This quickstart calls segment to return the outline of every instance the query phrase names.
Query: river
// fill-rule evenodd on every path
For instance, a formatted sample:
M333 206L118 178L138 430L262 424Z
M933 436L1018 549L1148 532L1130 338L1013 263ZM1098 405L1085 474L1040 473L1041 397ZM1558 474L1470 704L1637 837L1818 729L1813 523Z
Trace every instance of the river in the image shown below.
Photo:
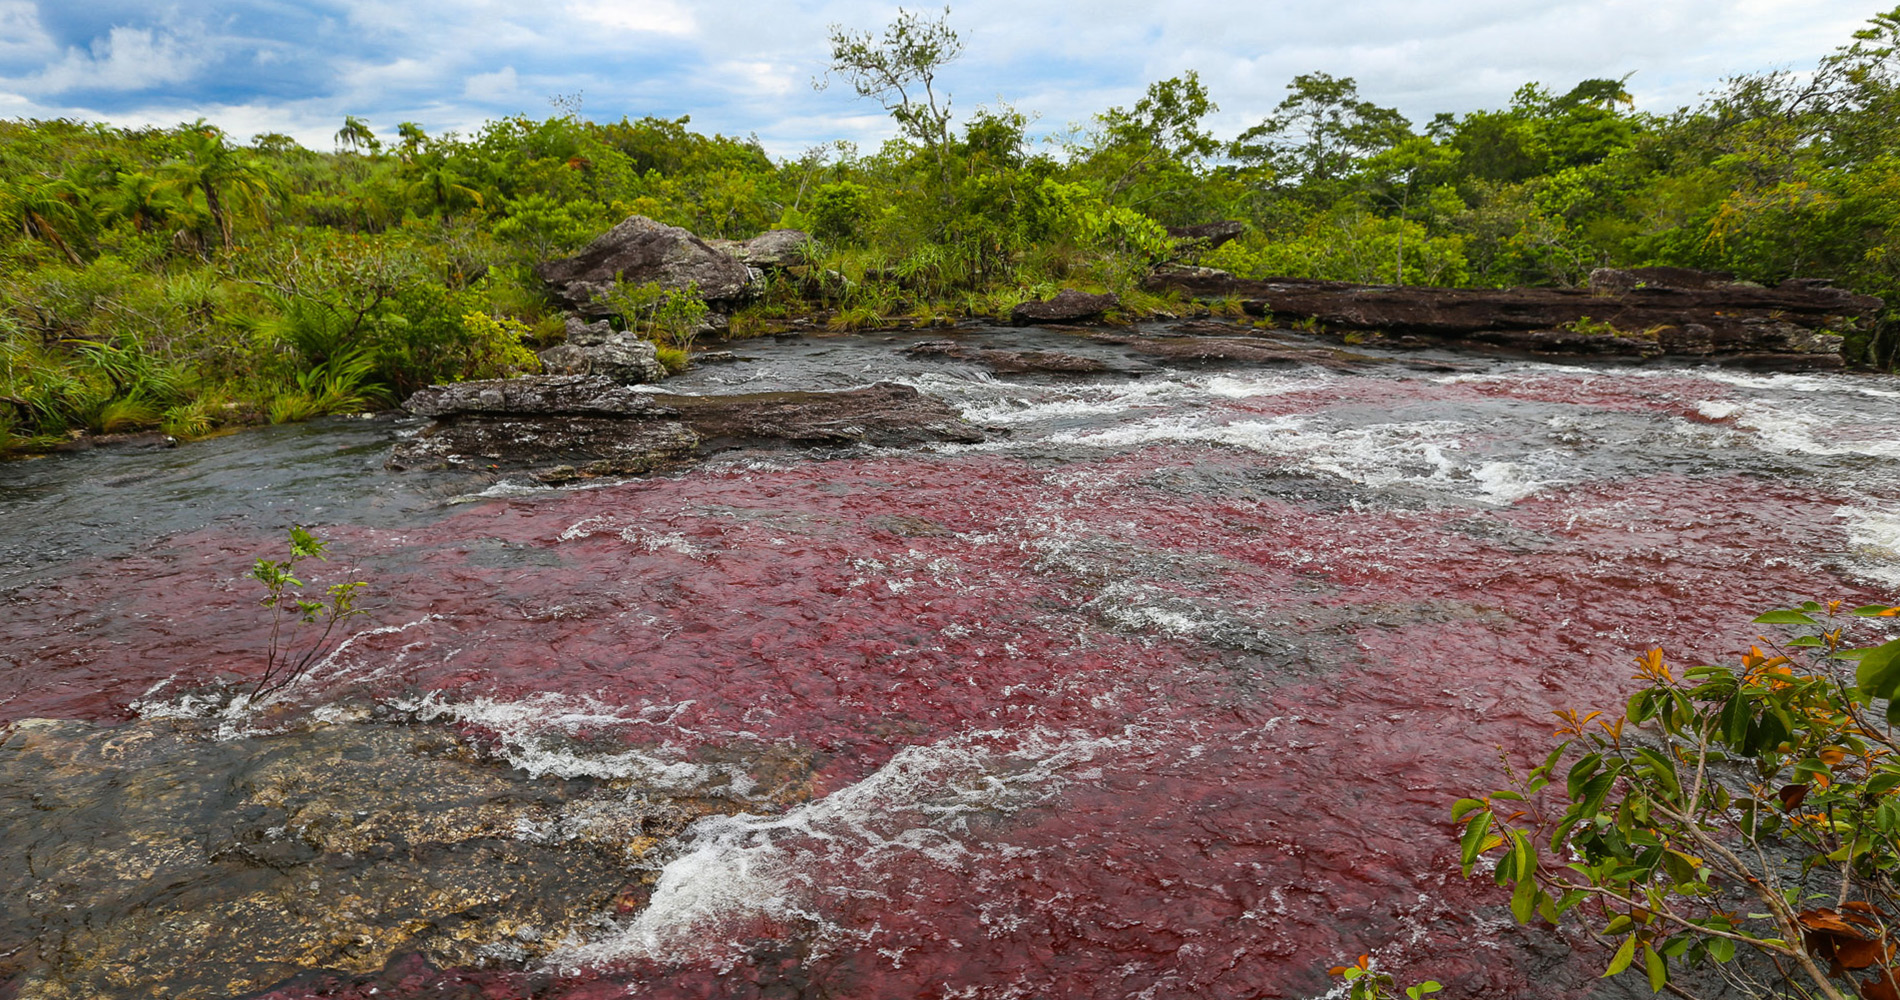
M1753 637L1752 615L1802 598L1900 601L1900 379L1853 374L1762 374L1713 368L1595 367L1444 355L1388 355L1350 369L1171 365L1056 333L961 332L1101 356L1115 370L1087 376L1008 375L900 352L922 333L742 343L740 361L689 372L667 388L702 393L904 382L954 404L989 440L910 451L732 452L672 474L551 489L519 476L384 472L382 456L412 422L343 418L258 430L154 452L97 452L0 465L0 738L0 827L51 859L123 833L126 777L28 813L35 786L78 782L45 741L163 730L148 772L220 789L280 741L313 738L403 755L386 732L443 732L516 781L586 797L593 817L690 793L720 800L643 840L620 901L550 932L522 921L453 962L402 937L440 915L390 915L394 943L370 957L290 959L211 983L84 970L67 937L192 912L189 898L97 888L59 913L31 890L48 872L18 869L0 947L0 996L67 996L110 980L130 995L685 997L1322 997L1333 987L1324 970L1368 953L1403 980L1440 979L1458 996L1587 995L1606 956L1562 935L1517 929L1489 880L1461 880L1449 804L1551 744L1551 710L1619 706L1637 653L1659 645L1680 663L1732 655ZM233 712L228 694L259 669L268 637L249 561L278 553L287 524L310 524L333 548L306 578L321 585L351 567L370 584L358 635L259 711ZM302 862L341 871L374 859L346 851ZM200 801L190 822L216 829L224 814ZM549 827L511 834L561 849ZM168 812L125 810L162 828Z

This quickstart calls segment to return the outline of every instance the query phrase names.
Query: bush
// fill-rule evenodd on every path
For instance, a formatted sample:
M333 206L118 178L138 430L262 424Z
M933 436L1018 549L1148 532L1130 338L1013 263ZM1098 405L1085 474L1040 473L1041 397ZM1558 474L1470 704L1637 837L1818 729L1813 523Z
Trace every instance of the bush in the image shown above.
M1482 861L1495 861L1495 881L1512 889L1511 909L1518 920L1578 921L1615 948L1605 976L1640 967L1654 990L1669 984L1674 965L1710 965L1748 995L1779 992L1888 999L1899 995L1900 841L1900 640L1884 640L1900 609L1876 605L1848 611L1811 602L1754 619L1790 632L1785 641L1753 647L1734 664L1697 666L1678 674L1658 649L1636 659L1637 678L1645 682L1614 721L1597 712L1558 711L1563 742L1510 788L1456 803L1452 816L1463 823L1462 858L1467 876Z

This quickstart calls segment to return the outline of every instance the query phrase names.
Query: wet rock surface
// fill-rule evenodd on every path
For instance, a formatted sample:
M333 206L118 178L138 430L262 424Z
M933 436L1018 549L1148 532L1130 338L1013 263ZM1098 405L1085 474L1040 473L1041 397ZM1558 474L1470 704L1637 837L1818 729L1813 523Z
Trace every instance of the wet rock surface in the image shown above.
M1741 366L1797 370L1841 367L1842 332L1870 328L1883 304L1881 300L1801 279L1772 288L1726 282L1722 276L1675 269L1658 268L1598 274L1595 290L1539 288L1475 289L1359 285L1317 280L1282 278L1259 280L1189 273L1159 273L1148 283L1153 290L1183 292L1196 297L1238 299L1251 315L1312 321L1331 334L1354 332L1387 346L1468 346L1540 355L1704 359Z
M674 462L733 448L843 446L905 447L934 442L975 442L983 435L962 421L957 410L908 386L888 383L841 391L794 391L700 396L636 391L600 375L567 375L481 381L431 387L414 394L404 407L435 422L396 446L387 464L394 469L464 466L546 466L569 462L584 474L637 474Z
M696 784L658 788L632 779L536 779L495 760L457 732L439 725L370 723L320 725L278 734L221 739L189 722L139 722L117 726L40 719L19 721L0 734L0 898L0 995L22 998L221 997L245 994L318 969L351 977L383 970L404 955L441 967L521 966L642 909L666 842L701 815L783 807L808 796L811 760L783 746L699 763Z
M756 295L761 280L757 271L684 229L668 225L634 214L591 242L575 256L539 264L536 271L566 308L590 316L605 316L609 310L597 297L612 287L618 276L631 283L656 283L670 291L693 287L709 302L735 302Z
M1063 352L1033 349L1012 350L976 347L951 340L928 341L910 346L904 352L914 357L931 357L972 362L999 373L1091 373L1109 371L1110 367L1105 361Z
M1235 324L1217 321L1193 321L1174 325L1158 335L1137 333L1105 332L1089 336L1094 342L1121 346L1141 355L1176 362L1295 366L1309 365L1340 370L1382 363L1384 359L1349 352L1323 342L1249 330Z
M1047 300L1019 303L1011 312L1011 322L1017 325L1026 325L1050 323L1078 323L1093 320L1119 305L1119 299L1111 293L1095 294L1065 288Z

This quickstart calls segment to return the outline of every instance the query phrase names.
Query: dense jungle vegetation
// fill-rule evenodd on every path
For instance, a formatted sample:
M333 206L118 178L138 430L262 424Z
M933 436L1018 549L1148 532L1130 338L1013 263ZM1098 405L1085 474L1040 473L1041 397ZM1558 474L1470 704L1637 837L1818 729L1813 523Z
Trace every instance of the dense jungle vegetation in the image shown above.
M386 138L352 116L324 152L273 133L238 139L205 120L161 130L68 121L0 121L0 450L45 447L73 435L159 428L185 438L248 422L293 420L390 404L425 383L532 369L532 349L559 340L562 321L530 270L536 261L569 253L632 212L714 237L746 237L775 226L806 229L821 241L808 275L779 275L765 297L732 317L733 336L762 332L793 316L820 316L835 330L993 314L1065 286L1117 291L1130 315L1178 306L1139 291L1153 265L1183 256L1164 228L1235 218L1247 234L1197 260L1247 277L1288 276L1435 285L1577 285L1597 266L1667 264L1722 270L1759 283L1816 275L1900 305L1900 8L1880 16L1811 72L1769 71L1733 78L1694 107L1667 114L1638 113L1622 79L1591 79L1566 88L1526 83L1506 107L1415 122L1361 94L1353 80L1316 72L1294 78L1273 115L1227 140L1203 127L1215 100L1194 73L1153 83L1132 107L1113 107L1047 141L1031 141L1029 115L1003 104L956 118L934 75L962 46L946 22L904 13L880 35L834 29L831 76L892 112L900 132L873 152L842 142L776 161L753 140L694 132L688 118L587 121L571 102L553 117L494 120L472 135L432 135L406 122ZM1849 345L1852 361L1893 364L1892 332Z

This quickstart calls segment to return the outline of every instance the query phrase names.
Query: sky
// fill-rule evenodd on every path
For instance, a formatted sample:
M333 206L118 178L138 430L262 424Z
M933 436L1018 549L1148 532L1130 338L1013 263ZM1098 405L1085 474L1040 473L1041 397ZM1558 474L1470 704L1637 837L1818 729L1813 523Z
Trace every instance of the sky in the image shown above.
M883 111L842 84L813 89L827 68L829 27L881 31L898 5L860 0L534 0L0 0L0 117L69 117L131 125L168 125L204 117L242 139L261 132L286 132L312 148L329 149L344 115L357 115L388 137L403 120L466 134L498 116L554 114L553 97L576 98L588 119L690 115L695 130L756 137L781 158L840 138L871 147L894 131ZM1111 106L1129 106L1155 81L1197 69L1220 110L1207 122L1219 137L1229 138L1270 114L1293 75L1317 71L1356 78L1362 97L1402 110L1420 127L1435 113L1503 107L1520 85L1535 80L1560 91L1584 78L1625 76L1639 108L1664 112L1694 102L1728 75L1772 69L1809 70L1889 0L1141 0L956 0L948 16L966 50L939 75L959 112L1004 101L1035 118L1037 133L1056 133Z

